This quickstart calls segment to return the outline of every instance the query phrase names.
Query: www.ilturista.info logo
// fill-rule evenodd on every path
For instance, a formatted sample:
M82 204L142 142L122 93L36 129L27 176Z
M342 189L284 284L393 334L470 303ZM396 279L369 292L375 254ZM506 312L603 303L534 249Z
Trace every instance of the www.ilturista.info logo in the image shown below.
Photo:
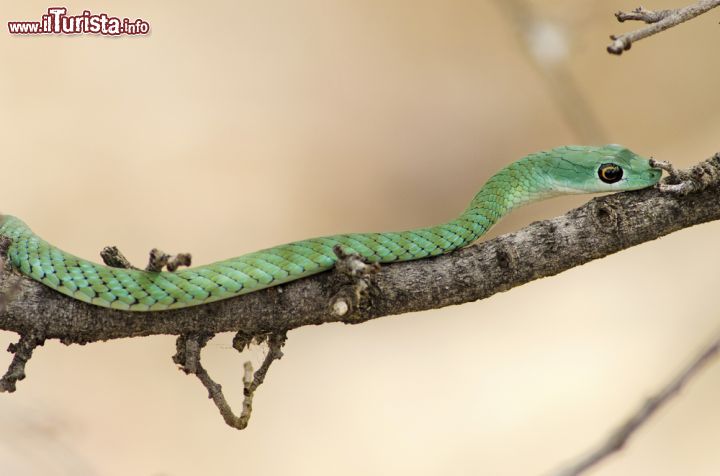
M111 17L104 13L94 15L86 9L81 15L73 16L67 16L67 7L52 7L47 9L47 14L43 15L40 21L16 21L8 22L9 33L22 35L39 34L94 34L115 36L120 35L147 35L150 31L149 23L141 19L131 20L124 18Z

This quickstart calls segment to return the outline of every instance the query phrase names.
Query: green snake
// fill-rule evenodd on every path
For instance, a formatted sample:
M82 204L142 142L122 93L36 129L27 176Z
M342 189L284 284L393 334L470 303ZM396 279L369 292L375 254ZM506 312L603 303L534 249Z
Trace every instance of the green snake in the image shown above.
M413 260L444 254L472 243L489 230L501 217L520 205L563 194L610 192L641 189L657 184L663 173L648 160L619 145L599 146L565 146L529 155L507 166L489 179L460 216L444 224L409 231L334 235L289 243L206 265L173 272L157 272L108 267L76 257L44 241L19 219L7 215L0 217L0 235L8 240L7 256L11 265L24 275L68 296L94 305L128 311L154 311L189 307L229 298L285 283L331 269L337 260L334 247L339 246L346 254L357 254L369 263L388 263Z

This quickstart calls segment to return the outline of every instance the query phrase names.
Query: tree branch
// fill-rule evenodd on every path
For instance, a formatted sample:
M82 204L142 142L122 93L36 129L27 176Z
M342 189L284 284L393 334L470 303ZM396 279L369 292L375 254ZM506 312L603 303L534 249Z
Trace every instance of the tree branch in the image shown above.
M0 309L0 329L24 334L39 329L47 339L59 339L65 343L86 343L119 338L165 334L178 335L197 333L239 332L249 336L279 334L299 327L333 322L358 323L385 316L444 307L478 300L540 278L554 275L571 268L690 226L720 219L720 152L711 158L676 177L698 185L683 190L690 193L664 193L656 188L595 198L584 205L556 218L534 223L523 229L443 256L383 266L373 277L373 288L369 304L341 315L333 311L331 302L338 290L335 273L323 273L279 286L205 305L182 309L140 313L101 308L65 296L20 274L7 265L0 270L0 295L11 292L12 296Z
M696 3L682 8L656 11L652 11L639 7L629 13L620 11L615 14L618 21L623 22L627 20L643 21L649 25L634 31L624 34L618 36L614 35L610 36L612 43L607 47L607 51L612 54L621 55L624 51L629 50L634 42L661 32L700 15L720 5L720 0L700 0Z
M271 362L280 358L287 331L303 326L333 322L358 323L384 316L437 308L478 300L540 278L554 275L571 268L690 226L720 219L720 152L711 158L686 171L678 171L662 161L654 164L669 171L669 177L657 188L599 197L557 218L534 223L519 231L443 256L379 267L362 263L356 256L340 253L336 270L231 299L184 309L138 313L102 308L67 297L28 278L6 265L8 240L0 240L0 311L0 329L20 333L20 341L9 349L15 356L6 375L0 381L0 391L15 391L15 382L25 377L25 366L35 348L47 339L60 339L64 344L93 342L118 338L165 334L178 335L177 352L174 359L186 373L196 375L228 424L240 430L248 425L254 392L262 382ZM255 374L246 364L244 380L245 394L241 414L237 417L226 401L220 385L213 381L201 364L201 349L216 332L236 331L234 347L240 351L253 339L268 338L269 350L265 361ZM121 259L119 265L130 265Z
M699 353L694 360L669 382L657 393L649 398L618 428L609 435L597 448L581 458L575 463L557 473L556 476L578 476L616 452L620 451L639 428L643 426L658 410L676 396L688 382L694 376L716 356L720 350L720 336L718 336Z

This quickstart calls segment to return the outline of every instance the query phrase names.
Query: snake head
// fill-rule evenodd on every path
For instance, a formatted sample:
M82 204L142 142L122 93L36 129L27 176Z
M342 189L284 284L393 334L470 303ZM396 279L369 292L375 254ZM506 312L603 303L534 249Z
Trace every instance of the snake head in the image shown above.
M611 144L599 147L591 146L566 146L554 149L548 154L552 163L547 172L558 188L571 193L615 192L619 191L643 189L654 185L659 182L663 170L652 166L650 159L643 157L620 145Z

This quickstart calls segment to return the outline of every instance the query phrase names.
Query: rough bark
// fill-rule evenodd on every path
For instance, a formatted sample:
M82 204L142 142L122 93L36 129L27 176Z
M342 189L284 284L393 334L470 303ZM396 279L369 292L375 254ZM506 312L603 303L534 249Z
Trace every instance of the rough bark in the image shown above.
M563 271L681 229L720 218L720 153L681 176L686 183L695 184L679 193L667 193L655 188L594 198L584 205L559 217L534 223L520 230L444 256L385 266L374 276L369 299L351 313L340 316L333 312L332 299L338 291L338 279L335 273L324 273L288 284L215 303L178 310L140 313L117 311L94 306L69 298L17 273L6 266L0 272L0 293L6 293L0 311L0 329L27 335L33 334L70 343L84 343L119 338L161 334L182 335L231 331L249 335L281 334L297 327L334 322L358 323L384 316L438 308L479 300L539 278L555 275Z

